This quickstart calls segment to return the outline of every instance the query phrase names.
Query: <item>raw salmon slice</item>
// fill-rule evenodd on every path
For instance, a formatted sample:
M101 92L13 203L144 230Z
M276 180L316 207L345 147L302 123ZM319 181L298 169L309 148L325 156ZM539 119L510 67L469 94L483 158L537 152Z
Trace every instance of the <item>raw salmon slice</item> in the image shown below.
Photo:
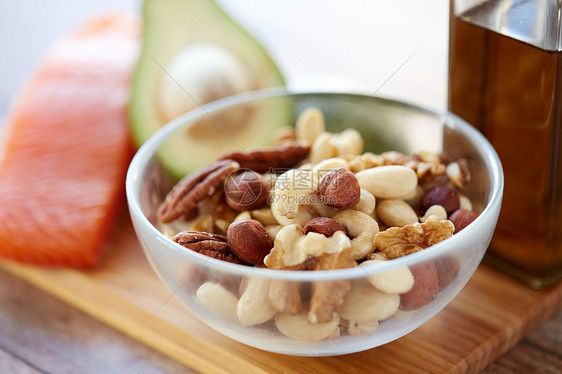
M129 84L139 48L140 21L133 14L109 14L91 20L74 32L57 42L49 51L14 107L0 155L0 256L22 262L40 265L89 267L98 263L102 255L102 248L110 232L124 196L124 179L132 152L126 108L129 96Z

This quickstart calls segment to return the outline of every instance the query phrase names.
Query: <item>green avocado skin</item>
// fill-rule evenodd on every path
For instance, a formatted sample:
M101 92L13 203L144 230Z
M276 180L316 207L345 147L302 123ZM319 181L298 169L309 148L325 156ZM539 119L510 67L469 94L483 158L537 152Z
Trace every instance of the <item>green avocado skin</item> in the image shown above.
M283 75L262 45L235 21L213 0L145 0L143 7L143 24L142 47L133 78L129 108L129 117L134 143L138 148L166 123L158 111L156 98L160 81L167 74L166 67L179 51L194 43L210 43L225 49L243 62L254 74L259 89L285 85ZM203 148L210 151L208 156L200 153L200 147L194 146L194 139L185 138L184 141L172 142L166 146L166 150L159 152L159 157L165 168L173 174L185 174L213 161L210 157L236 148L216 142ZM244 134L232 134L245 149L267 146L271 141L271 136L275 128L287 125L292 115L292 108L279 100L279 105L258 108L257 112L265 110L272 111L269 116L261 112L255 119L260 121L259 132L253 131L254 135ZM190 148L199 153L201 157L189 157ZM247 123L244 128L252 128L252 123ZM263 129L265 122L268 129ZM269 119L263 123L264 117Z

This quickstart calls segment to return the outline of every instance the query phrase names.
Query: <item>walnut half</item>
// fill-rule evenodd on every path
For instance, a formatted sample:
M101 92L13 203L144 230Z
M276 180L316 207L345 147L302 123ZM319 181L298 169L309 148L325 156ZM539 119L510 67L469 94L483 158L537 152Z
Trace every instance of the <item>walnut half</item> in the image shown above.
M390 260L410 254L431 246L448 238L453 235L454 230L454 226L452 222L448 220L441 220L435 216L431 216L423 223L418 223L401 227L394 227L378 233L375 237L375 245L377 249L386 255Z
M345 297L351 289L351 281L347 279L342 280L330 281L318 281L312 283L310 307L308 314L308 319L311 324L324 323L332 321L335 310L342 305ZM358 266L355 260L353 260L348 249L337 253L326 253L320 256L314 257L309 261L309 270L334 270L354 267Z
M226 236L217 234L212 234L204 232L190 231L184 231L175 235L172 240L186 248L207 256L228 262L245 265L249 265L233 253L228 245Z

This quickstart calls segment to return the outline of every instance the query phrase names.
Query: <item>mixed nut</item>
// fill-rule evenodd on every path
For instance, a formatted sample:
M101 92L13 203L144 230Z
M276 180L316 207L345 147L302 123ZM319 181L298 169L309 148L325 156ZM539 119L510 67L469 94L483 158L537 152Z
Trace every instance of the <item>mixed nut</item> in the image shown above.
M470 178L467 160L450 161L434 152L425 151L409 156L395 151L379 154L363 153L363 138L352 128L336 134L326 132L322 111L310 107L300 115L294 128L283 128L278 131L273 148L226 154L210 165L182 179L168 194L158 210L158 217L163 226L178 220L190 224L190 230L174 233L172 239L184 247L210 257L236 264L286 270L318 271L371 266L422 250L446 239L464 228L476 218L470 199L462 193ZM335 338L343 334L359 335L376 331L380 322L390 317L398 310L415 310L429 303L456 278L460 265L454 257L440 257L409 267L402 267L354 280L315 281L307 283L261 278L245 278L234 286L205 278L197 288L196 297L200 304L220 316L243 326L267 326L290 338L298 340L318 340Z

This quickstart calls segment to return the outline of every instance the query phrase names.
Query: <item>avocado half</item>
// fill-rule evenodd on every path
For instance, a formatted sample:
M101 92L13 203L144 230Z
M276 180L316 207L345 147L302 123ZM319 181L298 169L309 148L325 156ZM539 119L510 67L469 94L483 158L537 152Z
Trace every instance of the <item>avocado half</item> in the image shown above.
M285 82L281 73L263 47L212 0L145 0L143 11L144 26L142 48L133 79L130 107L130 117L134 142L138 148L160 128L177 116L208 102L241 92L276 86L284 86ZM240 150L266 146L271 143L274 130L279 127L289 125L292 117L292 107L288 100L276 99L266 103L211 113L208 117L191 123L162 146L158 155L165 168L175 177L181 177L214 160L219 155L231 150Z

